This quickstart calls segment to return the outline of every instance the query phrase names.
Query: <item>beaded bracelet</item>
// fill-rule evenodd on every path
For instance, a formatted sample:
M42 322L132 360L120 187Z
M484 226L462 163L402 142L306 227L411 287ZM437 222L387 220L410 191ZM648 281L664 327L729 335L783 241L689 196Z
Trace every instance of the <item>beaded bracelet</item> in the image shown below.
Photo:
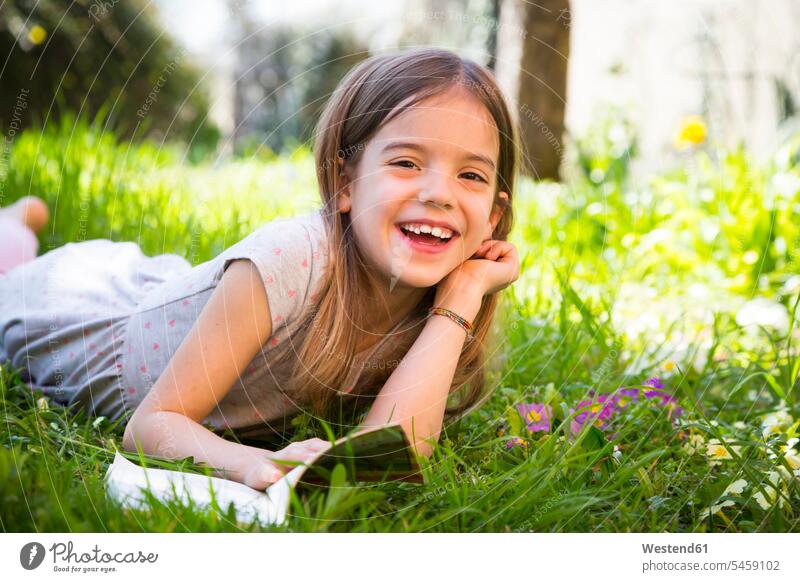
M473 341L474 337L472 333L472 324L465 319L449 309L438 307L433 307L429 309L429 315L442 315L447 317L459 325L466 331L467 337L467 342Z

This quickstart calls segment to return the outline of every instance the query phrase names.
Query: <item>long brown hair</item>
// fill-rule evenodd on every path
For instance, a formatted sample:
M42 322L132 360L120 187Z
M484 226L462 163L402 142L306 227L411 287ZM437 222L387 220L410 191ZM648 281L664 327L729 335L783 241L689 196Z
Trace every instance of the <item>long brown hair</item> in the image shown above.
M364 393L344 396L340 392L354 362L361 326L354 325L354 315L345 307L369 289L364 261L353 238L349 214L337 210L337 195L345 185L340 170L340 159L346 165L355 167L366 144L382 125L416 103L445 91L458 84L464 87L486 107L496 124L500 143L494 204L504 206L504 211L493 233L495 240L506 240L513 223L512 200L518 161L517 130L506 102L491 73L485 68L450 51L438 49L422 49L371 57L354 67L341 82L327 103L316 128L314 151L325 226L328 236L328 263L317 302L310 304L299 320L298 335L286 342L282 358L296 358L287 392L310 404L314 413L330 421L335 411L361 412L369 405L392 372L391 365L378 375ZM458 402L445 410L446 417L464 413L482 403L489 395L485 389L484 351L498 299L497 294L484 296L480 310L473 323L475 342L465 342L451 388L451 395L458 395ZM435 285L401 324L399 353L392 355L400 361L420 333L435 294ZM497 195L500 190L508 193L508 202Z

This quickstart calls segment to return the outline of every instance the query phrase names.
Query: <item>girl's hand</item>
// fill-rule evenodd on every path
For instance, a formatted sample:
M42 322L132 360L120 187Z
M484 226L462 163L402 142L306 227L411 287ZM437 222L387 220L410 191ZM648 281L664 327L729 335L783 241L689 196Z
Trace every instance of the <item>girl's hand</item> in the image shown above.
M480 290L481 296L494 293L503 289L518 279L520 272L520 263L516 247L511 242L496 240L487 240L482 243L473 256L451 272L437 285L437 289L447 292L457 289L463 289L475 286Z
M266 458L264 459L259 459L251 464L249 468L245 473L241 482L252 488L262 491L283 477L284 473L278 465Z
M270 459L279 466L280 470L285 473L296 467L298 465L286 464L282 464L281 461L290 461L306 463L317 456L321 452L331 447L331 442L318 438L313 438L305 440L291 443L286 447L270 454Z
M248 470L243 479L243 483L255 489L263 490L283 477L285 473L297 466L280 463L285 460L306 463L331 446L330 442L317 438L313 438L302 441L291 443L286 447L275 452L265 451L268 458L260 459Z

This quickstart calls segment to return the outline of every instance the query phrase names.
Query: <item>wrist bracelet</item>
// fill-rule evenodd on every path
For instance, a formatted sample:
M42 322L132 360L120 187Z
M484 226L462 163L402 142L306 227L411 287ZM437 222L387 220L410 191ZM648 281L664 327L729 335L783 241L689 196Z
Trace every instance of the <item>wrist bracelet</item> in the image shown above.
M428 315L442 315L452 320L464 329L467 335L467 342L473 341L474 337L472 333L472 324L465 319L449 309L438 307L433 307L429 309Z

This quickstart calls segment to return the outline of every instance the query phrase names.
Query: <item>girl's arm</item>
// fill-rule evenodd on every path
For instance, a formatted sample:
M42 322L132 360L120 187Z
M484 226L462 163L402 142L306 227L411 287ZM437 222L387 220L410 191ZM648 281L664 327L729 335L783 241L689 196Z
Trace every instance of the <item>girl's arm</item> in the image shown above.
M168 458L194 457L195 462L208 464L219 469L218 475L261 489L283 476L281 467L271 462L282 457L303 460L328 443L317 439L294 445L291 455L276 453L227 441L199 424L220 402L271 334L271 318L266 292L258 272L251 261L239 260L230 264L195 323L150 391L138 407L126 426L122 445L127 451L136 451L137 443L145 453Z
M419 455L430 456L439 438L447 400L465 339L467 334L459 325L442 316L429 318L417 339L380 391L362 426L379 426L392 422L399 422ZM434 306L450 309L469 321L474 321L480 309L483 296L500 291L518 278L520 271L519 257L515 245L506 241L490 239L481 244L473 256L454 270L437 285Z
M400 422L419 455L429 456L440 435L446 403L466 336L465 330L446 317L436 316L428 319L422 331L403 359L384 385L361 426L367 427L384 425L390 422ZM480 308L483 293L474 287L445 292L437 291L434 306L449 308L469 321L474 321Z

